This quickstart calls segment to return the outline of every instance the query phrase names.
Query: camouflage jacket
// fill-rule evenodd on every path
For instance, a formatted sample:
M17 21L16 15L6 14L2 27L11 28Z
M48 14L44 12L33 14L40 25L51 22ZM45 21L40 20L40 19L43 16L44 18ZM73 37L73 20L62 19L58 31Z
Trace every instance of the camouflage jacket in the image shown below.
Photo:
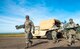
M34 28L34 25L32 21L30 20L26 20L24 24L25 28L26 29L30 28L30 30L33 26Z

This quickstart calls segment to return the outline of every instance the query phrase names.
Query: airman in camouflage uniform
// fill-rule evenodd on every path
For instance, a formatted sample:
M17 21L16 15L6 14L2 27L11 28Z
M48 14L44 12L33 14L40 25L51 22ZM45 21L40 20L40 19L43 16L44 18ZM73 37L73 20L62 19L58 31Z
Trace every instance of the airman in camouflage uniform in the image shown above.
M61 32L63 37L65 37L64 34L65 36L64 27L64 23L62 22L58 31Z
M52 29L53 29L52 34L52 38L54 43L57 42L58 38L57 40L57 34L58 28L55 24Z
M76 32L77 31L76 37L79 41L80 39L80 27L78 23L77 26Z
M76 30L74 29L69 29L68 32L68 38L69 36L68 41L69 42L68 46L70 46L74 43L72 42L75 42L76 36ZM68 22L66 28L72 28L76 27L76 25L73 21L73 19L69 19L69 24Z
M31 33L32 29L33 27L34 29L34 25L32 21L30 20L28 14L26 17L26 20L24 24L25 28L25 35L27 47L29 47L29 43L33 44L32 43L32 42L29 37L29 33Z
M67 24L64 24L63 27L64 28L63 33L63 37L66 39L68 39L68 32L65 28L67 27Z
M28 15L26 16L26 20L24 24L24 25L17 26L19 25L17 25L15 26L17 30L18 29L24 28L25 29L25 33L26 43L27 48L30 46L28 45L33 43L32 42L29 37L30 33L34 32L34 25L32 21L30 20Z

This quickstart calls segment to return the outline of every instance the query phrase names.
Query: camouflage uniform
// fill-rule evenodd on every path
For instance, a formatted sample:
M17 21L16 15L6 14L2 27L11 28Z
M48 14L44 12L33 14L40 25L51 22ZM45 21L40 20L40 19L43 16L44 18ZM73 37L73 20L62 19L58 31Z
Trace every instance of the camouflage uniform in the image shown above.
M68 32L65 28L67 27L67 24L64 24L63 36L65 39L68 39Z
M58 27L54 25L52 29L53 29L52 34L52 38L54 42L57 42L57 31Z
M80 26L78 25L76 30L77 32L76 37L79 41L80 39Z
M70 46L73 42L74 41L75 42L76 37L76 33L75 29L69 29L68 32L68 41ZM72 20L71 18L69 23L67 23L67 28L72 28L76 27L76 25L73 21L73 18Z
M26 20L24 24L25 28L25 33L26 43L31 43L32 42L29 37L29 33L31 33L31 30L34 25L32 21L30 20Z
M61 32L63 37L66 39L68 38L67 35L67 30L65 29L66 27L66 23L62 23L60 27Z
M64 24L62 22L58 31L63 34L61 35L64 36Z
M65 35L63 35L65 39L68 39L68 32L67 34L68 31L64 29L63 33L64 32L63 34Z
M34 25L32 21L30 20L28 15L26 15L26 20L24 24L25 25L18 25L20 26L17 25L15 26L17 30L18 29L24 28L25 29L25 33L26 43L27 47L26 48L30 47L29 46L29 42L32 46L32 42L29 37L30 37L31 33L34 32Z

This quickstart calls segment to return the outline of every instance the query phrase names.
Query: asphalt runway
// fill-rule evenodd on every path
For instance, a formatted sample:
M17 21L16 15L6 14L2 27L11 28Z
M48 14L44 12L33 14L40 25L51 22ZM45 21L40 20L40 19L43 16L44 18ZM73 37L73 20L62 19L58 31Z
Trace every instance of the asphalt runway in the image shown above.
M67 40L63 39L62 39L57 43L53 43L53 41L51 40L45 39L47 38L39 39L31 39L33 42L32 46L28 47L30 48L25 48L25 38L23 37L0 37L0 49L80 49L80 41L76 41L76 43L70 47L68 46L67 45Z

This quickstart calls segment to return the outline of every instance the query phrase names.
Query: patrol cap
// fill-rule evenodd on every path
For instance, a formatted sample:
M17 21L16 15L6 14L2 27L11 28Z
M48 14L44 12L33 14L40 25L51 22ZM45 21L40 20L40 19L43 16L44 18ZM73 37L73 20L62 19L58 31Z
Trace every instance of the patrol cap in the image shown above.
M29 15L26 15L26 18L29 18Z
M73 22L73 19L71 18L68 20L71 22Z

